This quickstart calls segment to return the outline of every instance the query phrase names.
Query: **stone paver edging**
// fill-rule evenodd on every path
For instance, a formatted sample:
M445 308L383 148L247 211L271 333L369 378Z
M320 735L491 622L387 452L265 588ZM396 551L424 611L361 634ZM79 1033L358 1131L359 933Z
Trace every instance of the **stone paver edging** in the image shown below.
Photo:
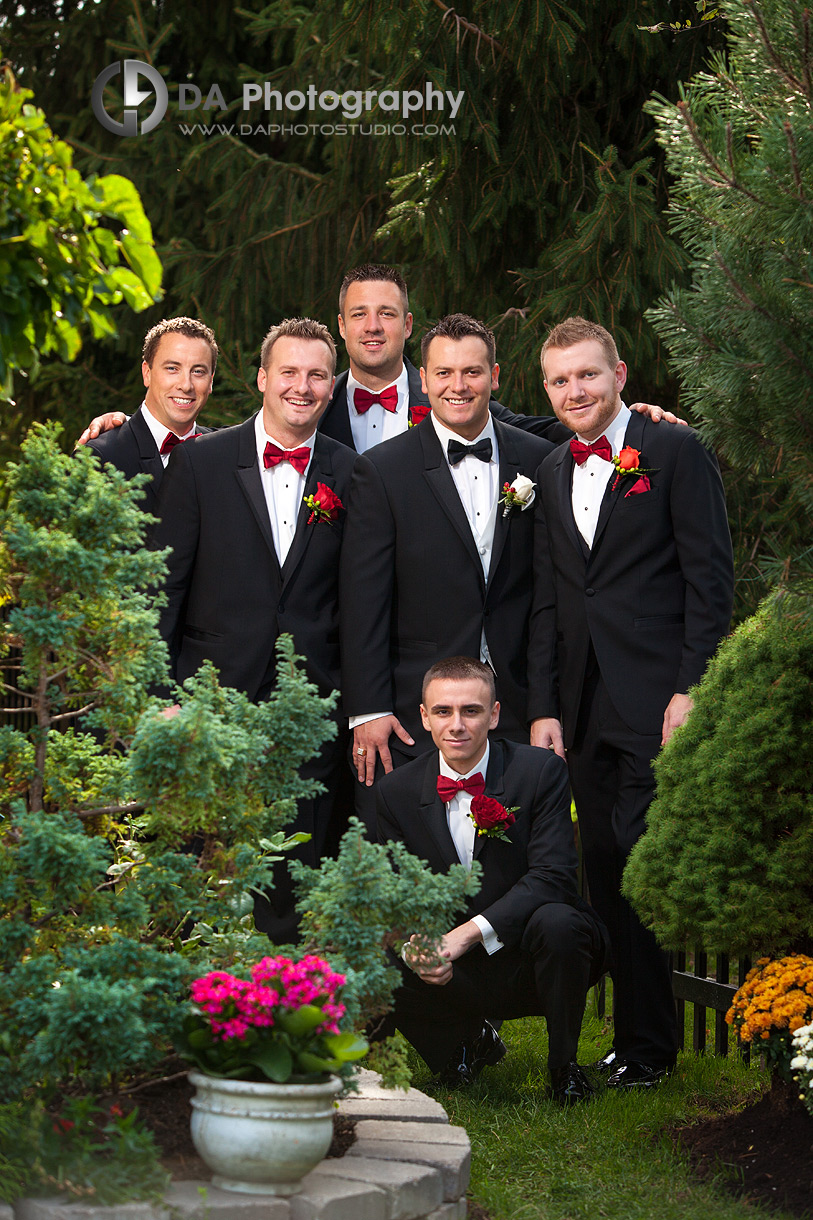
M465 1129L451 1125L441 1104L412 1088L408 1093L383 1089L376 1074L363 1069L360 1074L360 1090L339 1103L340 1112L357 1120L356 1140L343 1159L325 1160L304 1178L301 1192L287 1199L222 1191L203 1181L174 1181L167 1191L164 1206L134 1202L113 1207L94 1206L53 1198L20 1200L12 1207L0 1205L0 1220L464 1220L466 1213L465 1195L469 1179L471 1152Z

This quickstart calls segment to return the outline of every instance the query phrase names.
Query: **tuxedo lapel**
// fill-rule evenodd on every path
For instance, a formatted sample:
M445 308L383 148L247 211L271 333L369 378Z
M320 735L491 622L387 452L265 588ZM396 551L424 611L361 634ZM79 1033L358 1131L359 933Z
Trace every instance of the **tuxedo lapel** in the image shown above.
M350 420L347 393L348 371L344 371L336 379L333 394L326 410L318 426L320 431L350 448L355 449Z
M623 492L624 479L615 477L615 472L608 480L601 504L592 547L592 553L596 550L613 512L614 508ZM630 445L638 450L642 449L642 437L647 417L636 412L632 412L625 434L624 446Z
M283 588L297 568L316 529L330 529L335 527L330 523L307 523L312 511L304 504L304 499L317 491L317 482L325 482L330 485L333 474L333 465L327 445L323 442L317 433L313 455L309 468L303 495L303 501L300 505L294 537L282 568Z
M568 536L583 560L587 557L587 549L586 544L576 525L572 505L572 474L574 464L569 444L565 443L560 449L554 468L554 474L560 519Z
M445 867L460 863L449 829L446 808L437 793L437 782L439 771L437 751L433 750L428 756L423 782L418 813L427 836L435 845Z
M130 418L130 425L132 433L136 440L139 453L139 462L142 470L152 476L152 483L147 492L147 504L144 506L151 510L154 504L157 504L157 497L164 474L164 466L154 438L140 410Z
M486 774L485 795L498 800L503 804L504 788L504 756L502 744L499 740L490 740L489 760ZM478 859L489 837L475 834L473 853L473 859Z
M482 565L467 517L452 477L438 437L433 426L428 422L427 426L420 429L418 434L422 446L424 465L424 477L441 507L461 538L472 561L476 566L483 581Z
M429 408L430 404L428 399L422 388L419 370L407 360L404 358L404 364L407 371L408 381L408 408L417 405Z
M530 473L524 469L516 437L512 437L509 428L493 420L499 453L499 466L496 514L488 577L489 585L497 569L511 525L512 517L519 514L520 508L512 508L506 516L499 501L505 483L512 483L518 474L523 473L530 477Z
M240 428L238 440L238 460L236 476L271 554L275 570L279 572L279 564L277 556L257 458L255 424L253 415Z

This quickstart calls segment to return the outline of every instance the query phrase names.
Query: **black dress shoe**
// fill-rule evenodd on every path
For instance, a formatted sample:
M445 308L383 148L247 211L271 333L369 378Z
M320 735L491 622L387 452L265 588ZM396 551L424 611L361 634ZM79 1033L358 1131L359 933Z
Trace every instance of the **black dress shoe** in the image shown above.
M588 1066L600 1075L605 1076L612 1072L618 1067L620 1062L615 1049L611 1047L609 1051L600 1059L594 1063Z
M484 1021L481 1033L471 1040L460 1044L435 1082L448 1088L455 1088L470 1085L476 1080L485 1066L492 1066L500 1062L505 1055L507 1048L489 1021Z
M656 1086L667 1077L671 1069L670 1065L657 1068L636 1061L630 1060L619 1063L606 1079L607 1088L614 1089L651 1088Z
M560 1105L564 1106L588 1100L595 1095L595 1091L583 1071L576 1062L572 1062L551 1072L551 1099Z

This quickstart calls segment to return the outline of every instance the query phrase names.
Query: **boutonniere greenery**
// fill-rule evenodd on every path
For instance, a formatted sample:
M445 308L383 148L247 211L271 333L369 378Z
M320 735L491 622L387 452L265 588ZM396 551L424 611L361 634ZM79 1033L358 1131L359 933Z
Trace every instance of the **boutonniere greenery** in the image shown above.
M503 505L503 517L508 516L514 507L519 507L522 512L528 509L532 504L535 498L535 483L526 476L518 474L511 484L506 481L503 486L503 495L498 502Z
M308 520L308 524L319 523L331 523L337 520L340 511L345 507L337 494L329 487L322 483L318 483L316 492L303 498L306 506L311 510Z
M624 493L624 498L634 494L638 494L651 490L651 485L647 473L654 473L654 469L641 466L642 456L640 451L630 446L626 446L611 460L616 469L616 475L611 490L614 492L620 482L630 476L636 476L636 482Z
M483 795L477 795L472 798L469 814L476 828L477 837L484 837L509 841L506 830L514 824L519 807L506 808L494 798Z

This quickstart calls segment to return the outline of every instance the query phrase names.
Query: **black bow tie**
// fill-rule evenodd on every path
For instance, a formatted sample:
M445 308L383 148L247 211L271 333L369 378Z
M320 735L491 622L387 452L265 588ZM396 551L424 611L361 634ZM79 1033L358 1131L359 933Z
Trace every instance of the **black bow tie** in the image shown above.
M448 458L450 465L454 465L467 456L473 456L484 462L489 462L492 457L492 442L490 438L484 438L471 445L467 445L455 440L450 440L448 444Z

